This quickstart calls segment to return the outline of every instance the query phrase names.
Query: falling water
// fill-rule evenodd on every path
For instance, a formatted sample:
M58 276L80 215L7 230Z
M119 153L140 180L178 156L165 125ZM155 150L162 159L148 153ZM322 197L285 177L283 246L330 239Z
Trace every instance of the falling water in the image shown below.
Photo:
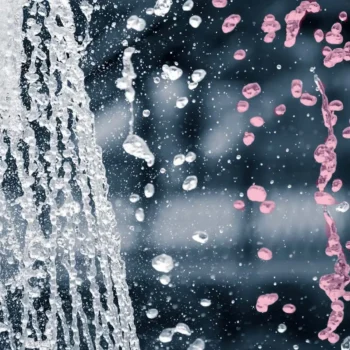
M125 277L125 267L120 255L120 239L111 203L107 199L108 190L101 148L96 144L94 115L89 108L89 100L84 87L84 73L79 67L84 49L90 40L86 30L84 41L78 43L74 35L76 31L69 0L16 0L2 2L0 17L1 81L0 106L0 174L2 185L0 199L0 349L73 349L139 349L134 323L132 308ZM89 23L93 7L83 0L81 10Z

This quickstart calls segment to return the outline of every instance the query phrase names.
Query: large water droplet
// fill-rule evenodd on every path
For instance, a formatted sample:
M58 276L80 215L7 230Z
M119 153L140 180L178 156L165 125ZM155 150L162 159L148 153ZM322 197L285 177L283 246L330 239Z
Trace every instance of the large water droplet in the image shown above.
M206 232L202 231L196 231L192 237L194 241L195 241L202 244L206 243L208 240L208 234Z
M129 198L129 200L131 203L135 203L140 200L140 196L137 194L131 194Z
M184 323L178 323L175 328L175 332L177 332L184 335L188 335L188 337L192 333L189 327Z
M349 336L347 337L343 340L343 341L341 345L341 350L350 350L350 336Z
M135 212L135 217L137 221L142 222L144 221L145 217L144 210L142 208L138 208Z
M185 161L185 156L183 154L179 154L175 156L173 162L173 163L175 166L179 166L183 164Z
M188 176L184 181L182 186L183 190L188 191L190 191L196 188L198 183L198 180L196 176Z
M156 309L150 309L146 311L146 315L149 319L153 319L157 317L158 315L158 310Z
M155 188L153 184L150 183L146 185L144 189L144 193L146 198L150 198L154 195L155 191Z
M183 11L191 11L194 5L194 2L191 0L187 0L183 5L182 7Z
M164 329L159 336L159 339L162 343L166 343L171 342L172 338L174 334L174 329L172 328L166 328L168 329Z
M186 162L191 163L195 161L197 156L196 155L194 152L189 152L187 153L185 158Z
M190 25L194 28L198 28L200 25L202 21L201 17L197 15L193 15L195 16L191 16L189 20Z
M168 273L174 268L174 264L173 260L171 256L164 254L162 254L152 259L152 267L159 272Z
M282 323L282 324L279 325L277 330L278 330L279 333L283 333L287 330L287 326L286 325Z
M211 304L211 300L207 299L201 299L200 301L200 305L204 307L209 307Z
M127 29L133 29L137 31L142 31L145 29L146 25L146 21L143 19L135 15L131 15L127 20Z
M188 103L188 98L186 97L179 97L176 102L176 107L180 109L184 108Z
M336 206L336 211L344 213L348 211L349 207L349 203L345 201L342 202Z
M193 82L198 83L203 80L206 75L206 71L202 69L197 69L199 70L196 70L192 73L191 78Z
M154 156L149 149L146 143L142 138L137 135L133 134L129 134L125 141L124 140L123 146L124 150L129 154L135 156L136 158L140 158L145 160L146 161L148 166L150 167L154 164L155 158Z

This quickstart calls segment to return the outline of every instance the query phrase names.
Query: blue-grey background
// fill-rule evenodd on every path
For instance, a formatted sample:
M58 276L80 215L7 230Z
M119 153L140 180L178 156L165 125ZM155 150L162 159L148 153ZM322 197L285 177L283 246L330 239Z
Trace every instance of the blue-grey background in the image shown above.
M291 79L303 79L305 92L316 94L311 67L316 67L316 72L324 82L329 99L341 99L345 110L338 113L338 123L335 129L338 139L338 168L335 177L343 179L344 187L336 196L338 201L349 200L350 141L341 138L341 131L348 125L350 62L344 62L331 69L323 67L321 50L325 43L316 44L313 31L320 28L327 32L337 20L340 11L349 9L348 1L321 0L322 13L309 15L304 19L295 47L284 48L285 30L284 16L298 5L299 1L273 1L231 0L225 9L215 9L209 0L194 0L194 8L189 13L182 10L183 0L175 0L170 12L164 18L146 15L146 9L155 5L155 0L101 0L93 13L90 31L92 38L83 67L92 108L96 115L98 143L102 146L110 187L110 197L115 207L137 327L142 349L186 349L198 336L206 340L206 350L291 349L296 345L308 350L340 348L340 343L333 345L318 340L317 333L326 326L331 303L317 283L321 275L333 272L334 259L325 256L326 239L321 209L316 207L313 196L320 166L313 159L314 149L326 139L327 131L322 122L319 95L316 107L305 107L290 95ZM121 76L123 39L140 51L132 57L136 73L136 133L145 139L156 157L156 164L150 169L145 163L126 154L121 147L128 133L128 107L123 92L116 89L115 80ZM277 203L276 211L270 215L261 214L257 206L246 201L246 189L254 182L265 187L269 198ZM160 274L151 267L151 259L162 252L171 255L177 264L171 273L171 285L163 286L159 281ZM262 86L262 93L250 101L250 110L242 115L236 112L235 105L242 97L241 90L244 85L256 81ZM271 12L282 25L273 44L264 44L261 26L264 16ZM185 322L194 333L189 337L176 334L171 343L161 344L157 338L164 328L173 327L179 322ZM280 300L265 314L259 314L254 308L258 295L273 292L279 293ZM176 63L185 73L174 83L162 79L158 85L152 79L160 76L162 65ZM349 213L339 213L332 209L343 244L349 239ZM232 13L240 14L243 20L232 33L223 34L221 28L223 20ZM208 75L193 92L187 88L187 80L194 69L205 69ZM148 27L141 33L126 29L126 19L133 14L145 19ZM172 163L174 155L194 151L198 156L194 163L175 168ZM197 175L199 182L196 190L185 193L180 186L187 175ZM342 339L350 334L350 306L346 304L344 321L338 329ZM268 262L261 262L255 254L261 245L273 250L274 258ZM196 230L205 230L209 235L209 241L203 246L191 240ZM254 131L257 140L249 147L243 146L242 137L245 131ZM156 186L155 196L149 200L143 196L143 187L150 181ZM248 119L260 114L267 123L261 128L253 128ZM189 26L189 17L195 14L201 16L203 21L198 30ZM287 315L282 312L282 305L289 301L297 306L296 314ZM231 205L238 199L244 199L248 205L244 212L235 211ZM175 108L176 97L187 96L190 101L184 109ZM143 223L136 222L134 211L141 206L147 214ZM274 116L274 107L282 103L288 107L283 117ZM239 49L246 49L247 57L242 61L235 61L232 54ZM160 314L156 319L148 320L145 311L150 308L157 308ZM131 193L139 193L143 199L134 205L128 199ZM343 25L344 43L349 39L349 22ZM213 303L207 309L200 305L200 298L210 299ZM281 334L276 331L280 323L286 323L287 331ZM143 108L152 111L149 118L142 117ZM160 174L161 167L166 169L166 174Z

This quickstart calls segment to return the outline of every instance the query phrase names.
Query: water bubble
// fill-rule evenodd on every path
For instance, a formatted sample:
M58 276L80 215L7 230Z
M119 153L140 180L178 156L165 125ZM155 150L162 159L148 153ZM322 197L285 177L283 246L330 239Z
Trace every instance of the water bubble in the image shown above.
M209 307L211 304L211 300L207 299L201 299L200 301L200 305L204 307Z
M189 20L190 25L194 28L198 28L200 25L202 21L201 17L197 15L193 15L195 16L191 16Z
M194 152L189 152L187 153L185 158L186 162L191 163L195 161L197 156L196 155Z
M150 115L150 110L146 109L145 110L144 109L142 113L143 117L149 117Z
M183 154L179 154L175 156L173 160L173 162L174 166L178 166L182 165L185 161L185 156Z
M142 208L138 208L135 212L135 217L137 221L142 222L144 221L145 217L144 210Z
M191 11L194 5L194 2L191 0L187 0L183 5L182 7L183 11Z
M200 231L196 231L192 237L194 241L198 242L202 244L205 244L208 240L208 234L206 232Z
M143 19L135 15L131 15L127 20L127 29L133 29L137 31L142 31L145 29L146 25L146 21Z
M144 191L144 193L146 198L150 198L154 195L155 191L155 188L153 184L149 183L145 186Z
M345 201L342 202L336 206L336 211L344 213L348 211L349 207L349 203Z
M190 336L192 332L191 331L189 327L184 323L178 323L175 328L175 332L177 332L181 334Z
M168 329L164 329L159 336L159 338L160 342L165 343L171 342L174 334L174 329L172 328L166 328Z
M207 74L205 70L201 69L197 69L199 70L196 70L192 73L191 78L193 82L198 83L203 80L206 75Z
M170 276L166 275L161 275L159 279L162 285L167 285L169 284L171 280Z
M188 176L184 181L182 186L183 190L188 191L190 191L196 188L198 183L198 180L196 176Z
M174 268L174 264L173 260L171 256L164 254L162 254L152 259L152 267L159 272L168 273Z
M140 196L137 194L131 194L129 198L129 200L131 203L135 203L140 200Z
M185 107L188 103L188 98L186 97L179 97L178 99L177 97L176 106L177 108L181 109Z
M149 319L153 319L157 317L158 315L158 310L153 308L154 309L150 309L146 311L146 315Z
M154 156L149 149L146 143L142 138L137 135L133 134L129 134L125 141L124 140L123 146L124 150L129 154L135 156L136 158L140 158L145 160L146 161L148 166L150 167L154 164L155 158Z
M286 325L282 323L282 324L279 325L277 330L278 330L279 333L283 333L287 330L287 326Z

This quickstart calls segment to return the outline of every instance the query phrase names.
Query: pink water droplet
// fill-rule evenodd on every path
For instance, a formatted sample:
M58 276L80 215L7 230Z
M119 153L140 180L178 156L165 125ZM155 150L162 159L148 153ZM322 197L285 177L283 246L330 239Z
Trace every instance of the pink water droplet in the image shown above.
M326 46L322 49L322 53L325 57L326 56L331 52L332 52L332 49L330 47Z
M293 97L296 98L300 98L302 94L302 88L303 84L301 80L297 79L293 79L291 85L291 92Z
M327 328L323 330L318 333L318 336L320 340L326 340L328 338L331 331L331 329L329 328Z
M338 63L342 62L344 58L345 54L344 50L341 48L337 48L335 49L330 51L324 59L324 64L327 68L331 68L335 66Z
M346 42L344 46L343 52L344 50L344 55L343 59L346 61L350 61L350 42Z
M257 254L260 259L266 261L271 260L273 256L272 251L267 248L264 247L260 249Z
M246 56L246 52L242 49L240 49L236 51L233 56L235 58L233 59L239 60L243 60Z
M338 22L334 24L333 25L331 28L331 32L337 34L341 33L342 29L342 27L341 23Z
M335 333L331 333L328 337L328 341L332 344L334 344L338 342L340 337L339 336L339 335Z
M274 210L276 206L274 201L265 201L260 204L260 208L259 208L261 213L266 214L270 214Z
M264 37L264 42L267 43L272 43L276 36L276 34L274 33L267 33Z
M342 187L343 183L341 179L334 179L332 183L332 191L334 192L338 192Z
M243 143L247 146L249 146L253 143L255 139L255 135L253 133L249 132L245 132L244 135L243 139Z
M274 293L269 293L271 294L267 294L259 296L257 300L256 307L256 308L258 312L266 312L268 311L268 307L274 304L278 299L278 294Z
M232 14L224 20L222 27L222 30L224 34L231 32L235 29L237 25L241 20L241 16L237 14Z
M266 200L267 194L265 190L262 186L255 185L251 185L247 191L247 195L248 199L252 201L263 202Z
M242 93L246 99L250 99L260 94L261 93L261 89L260 85L256 82L252 83L251 83L244 86L242 90Z
M250 123L254 126L257 127L261 127L265 122L263 118L259 116L255 116L250 119Z
M265 16L262 26L261 27L261 28L266 35L265 34L264 40L266 43L270 43L273 42L273 41L276 36L276 32L281 29L281 26L279 22L275 19L274 15L270 14L269 14Z
M347 139L350 139L350 127L347 127L343 130L342 135L343 137Z
M335 198L331 195L325 192L317 191L319 192L315 192L314 197L315 200L317 204L326 206L333 205L337 202L336 201Z
M233 207L238 210L244 210L245 206L245 203L241 200L237 200L233 203Z
M317 29L314 33L314 35L315 41L319 43L319 42L323 41L324 37L324 33L321 29Z
M331 111L342 111L343 109L343 103L339 100L334 100L329 103L329 107Z
M307 13L316 13L320 11L320 6L316 1L312 2L306 1L302 1L298 7L294 10L293 10L285 16L286 28L286 39L284 45L287 47L291 47L295 44L297 36L300 30L300 26L303 19Z
M237 103L237 110L239 113L243 113L247 111L249 108L249 103L246 101L245 101L242 100Z
M292 304L285 304L282 309L285 313L290 314L294 313L296 311L296 307Z
M314 106L317 102L317 97L308 93L303 93L301 96L300 101L303 105L308 106Z
M343 11L339 13L339 19L342 21L346 21L347 19L347 12Z
M283 104L278 105L277 108L276 106L274 110L276 115L281 116L285 114L286 110L286 106Z
M212 3L214 7L219 8L223 8L227 6L227 0L212 0Z
M337 312L342 311L343 311L344 307L344 303L340 300L335 300L337 301L333 301L331 305L332 310Z
M335 33L331 31L326 33L325 38L327 42L328 43L334 45L338 45L342 43L343 42L343 38L342 34L338 33Z

